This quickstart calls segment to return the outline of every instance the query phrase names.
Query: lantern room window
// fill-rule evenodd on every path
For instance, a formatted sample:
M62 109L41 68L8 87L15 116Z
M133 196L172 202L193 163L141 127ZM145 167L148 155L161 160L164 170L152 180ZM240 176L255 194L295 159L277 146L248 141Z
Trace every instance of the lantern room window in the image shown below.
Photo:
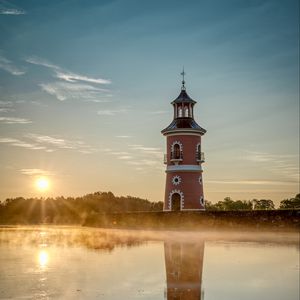
M182 117L182 109L183 108L179 107L178 112L178 116L181 117Z
M189 117L189 111L188 107L185 107L184 111L185 113L185 117Z

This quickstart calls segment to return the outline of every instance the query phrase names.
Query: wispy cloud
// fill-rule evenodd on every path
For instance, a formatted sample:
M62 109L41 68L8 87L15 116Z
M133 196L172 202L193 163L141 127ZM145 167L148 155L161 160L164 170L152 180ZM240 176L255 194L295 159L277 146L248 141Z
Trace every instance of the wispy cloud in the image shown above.
M0 1L0 14L3 15L23 15L27 13L24 10L19 8L12 4L7 1L2 1L4 0Z
M218 184L235 185L277 185L275 186L282 185L294 185L298 183L293 181L289 181L263 180L207 180L206 183Z
M28 168L30 169L20 169L20 173L24 175L31 176L50 176L54 175L53 173L45 170L33 168Z
M60 137L56 137L45 135L41 135L35 134L29 133L31 134L26 134L22 140L8 137L4 137L0 138L0 143L8 144L9 145L34 150L43 150L47 152L51 152L56 151L60 149L65 150L71 150L86 154L94 153L98 151L98 149L91 147L93 146L88 145L84 142L79 140L68 140Z
M44 150L48 152L52 152L54 150L48 149L46 147L36 144L31 143L17 139L13 138L0 138L0 143L10 144L8 145L24 148L34 150Z
M128 155L129 153L130 152L123 151L117 152L119 151L113 151L110 149L105 149L105 152L111 152L109 153L115 155L119 156L124 155Z
M132 138L132 136L128 135L120 135L116 136L116 138L127 139L128 138Z
M40 85L42 89L43 90L51 95L55 96L58 100L63 101L72 98L83 99L87 100L88 99L93 100L97 97L99 92L103 92L107 90L105 90L91 85L75 83L74 84L65 82L52 82L54 83L40 84Z
M103 110L98 110L97 113L98 115L105 116L114 116L118 114L127 113L128 111L128 109L118 109L116 110L107 109Z
M99 78L93 78L76 74L72 73L65 72L59 71L61 72L56 72L56 77L63 80L70 82L84 81L85 82L101 84L110 84L111 82L110 80Z
M61 68L59 66L52 63L44 59L37 57L33 56L25 59L25 61L31 64L37 65L39 66L43 66L52 69L56 70L60 70Z
M50 147L58 149L68 149L75 150L79 152L88 154L91 153L97 152L98 150L88 145L82 141L78 140L68 140L60 137L56 137L45 135L41 135L29 133L25 137L30 139L37 143L45 146L46 147Z
M128 160L133 159L133 157L128 155L123 155L125 156L119 156L118 159L124 160Z
M133 150L135 150L139 151L144 154L154 156L160 159L163 157L163 153L161 149L156 147L146 147L142 145L137 145L133 144L128 146Z
M61 67L46 60L36 57L28 57L25 61L32 64L45 67L50 69L53 71L53 75L58 81L47 83L43 83L39 86L46 92L54 96L59 100L63 101L69 98L77 98L82 99L85 101L104 102L108 102L108 99L100 99L103 95L100 98L100 93L108 92L108 90L94 86L99 84L104 85L110 84L112 82L110 80L102 78L96 78L84 75L74 73L64 69ZM109 97L106 94L105 97Z
M0 112L5 113L15 110L12 108L13 104L11 101L10 101L0 101Z
M156 111L151 111L147 113L157 115L164 114L168 113L168 111L163 110L160 110Z
M274 154L263 152L250 151L246 151L246 155L245 158L254 162L263 162L280 161L283 159L285 159L284 160L288 158L295 157L295 155L285 154Z
M15 75L17 76L25 74L25 71L20 69L21 68L16 67L12 62L3 56L0 56L0 69L2 69L13 75Z
M275 154L263 152L249 151L245 151L246 155L245 154L244 159L249 160L256 163L261 164L263 168L268 170L284 178L287 178L296 182L299 182L299 164L297 155L289 154Z
M0 117L0 123L9 124L27 124L32 123L32 121L28 119L21 118L9 117Z

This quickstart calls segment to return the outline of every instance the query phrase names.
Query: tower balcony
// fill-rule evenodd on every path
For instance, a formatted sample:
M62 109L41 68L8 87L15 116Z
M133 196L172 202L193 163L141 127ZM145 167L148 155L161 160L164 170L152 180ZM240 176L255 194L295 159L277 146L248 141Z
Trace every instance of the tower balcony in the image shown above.
M196 159L198 163L204 163L205 161L205 159L204 152L196 152Z
M181 162L183 159L183 152L181 151L172 151L171 154L171 162Z
M164 154L164 164L167 164L167 154Z

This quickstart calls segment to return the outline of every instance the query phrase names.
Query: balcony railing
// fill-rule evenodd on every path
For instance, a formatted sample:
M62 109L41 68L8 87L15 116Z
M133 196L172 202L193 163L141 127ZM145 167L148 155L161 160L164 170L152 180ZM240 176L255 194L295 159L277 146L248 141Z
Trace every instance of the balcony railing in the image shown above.
M201 162L201 163L205 162L204 152L196 152L196 158L197 162Z
M183 153L182 151L178 152L173 152L175 151L171 152L171 161L182 161L183 159Z

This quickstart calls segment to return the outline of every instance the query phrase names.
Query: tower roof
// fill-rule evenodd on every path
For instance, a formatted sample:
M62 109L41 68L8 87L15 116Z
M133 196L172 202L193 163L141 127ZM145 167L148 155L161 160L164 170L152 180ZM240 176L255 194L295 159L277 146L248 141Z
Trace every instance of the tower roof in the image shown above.
M183 77L182 82L181 91L178 97L170 103L174 106L174 118L170 125L161 131L163 135L173 132L195 132L203 136L206 132L206 130L197 124L193 117L193 106L197 102L190 98L186 91L184 77L185 73L183 68L183 72L181 74Z
M193 103L193 104L197 103L197 102L190 98L186 91L185 87L183 86L179 95L175 100L170 103L172 104L185 102L183 103Z
M185 118L176 118L172 121L170 125L161 131L164 134L170 131L181 131L185 130L190 131L196 131L203 135L206 133L206 130L197 124L197 122L192 118L187 117Z

